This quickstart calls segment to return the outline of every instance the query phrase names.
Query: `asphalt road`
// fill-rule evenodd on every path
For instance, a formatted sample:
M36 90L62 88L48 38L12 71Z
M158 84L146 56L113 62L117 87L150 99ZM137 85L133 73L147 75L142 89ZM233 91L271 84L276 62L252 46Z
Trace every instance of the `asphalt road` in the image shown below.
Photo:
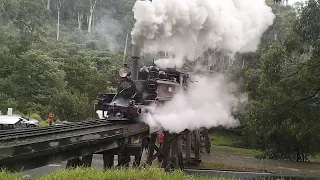
M242 179L264 179L262 180L269 179L276 179L295 180L320 180L320 177L316 177L296 176L284 176L276 174L266 173L246 172L225 171L212 170L206 169L205 169L186 169L183 171L187 174L200 176L213 177L218 177Z

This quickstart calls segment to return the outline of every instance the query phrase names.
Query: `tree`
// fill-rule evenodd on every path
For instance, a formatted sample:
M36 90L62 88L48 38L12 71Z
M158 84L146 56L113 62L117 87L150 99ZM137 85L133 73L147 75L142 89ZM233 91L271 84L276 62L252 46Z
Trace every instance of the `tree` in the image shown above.
M62 92L55 94L51 102L51 105L55 113L60 120L73 122L78 121L83 121L87 119L88 117L92 117L93 111L93 107L90 103L89 99L83 94L77 92L63 91Z
M319 118L320 112L316 109L320 109L320 53L319 32L320 24L317 20L320 16L320 6L318 0L312 0L302 9L302 13L294 24L292 29L283 42L274 44L261 58L262 65L260 70L252 71L247 71L247 87L249 91L250 98L252 102L248 108L247 115L248 119L246 122L247 134L251 134L253 141L269 155L276 158L293 159L300 161L304 161L308 160L308 156L314 154L320 150L318 143L320 139L318 135L320 131ZM253 79L258 76L260 79Z
M95 8L97 1L98 0L90 0L90 4L89 8L90 7L89 11L88 24L88 30L89 34L91 31L93 18L94 16L93 12L94 13Z
M21 0L20 2L19 0L18 12L16 17L14 23L20 30L21 38L21 48L27 47L28 46L34 42L40 40L40 37L44 35L45 31L45 26L44 26L46 21L49 17L49 13L41 0Z
M39 51L28 51L15 60L14 65L14 72L8 79L12 82L11 87L11 92L13 97L19 97L19 100L27 102L30 101L39 103L44 105L48 105L50 100L52 96L65 88L66 84L64 83L64 79L65 73L59 69L59 63L52 60L51 58Z

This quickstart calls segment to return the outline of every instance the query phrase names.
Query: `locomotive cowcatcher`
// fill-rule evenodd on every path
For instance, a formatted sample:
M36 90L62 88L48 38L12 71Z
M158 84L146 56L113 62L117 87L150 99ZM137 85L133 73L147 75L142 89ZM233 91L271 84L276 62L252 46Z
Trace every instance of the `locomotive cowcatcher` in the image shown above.
M177 92L181 90L186 90L187 82L189 75L178 71L174 68L170 68L162 69L155 65L148 67L144 66L138 70L138 61L140 58L140 47L133 45L132 67L131 72L126 64L119 71L117 77L109 81L117 85L117 93L105 93L98 96L98 101L95 105L95 109L102 119L112 120L117 121L121 120L138 121L141 113L147 113L148 111L146 107L156 104L161 104L172 99Z

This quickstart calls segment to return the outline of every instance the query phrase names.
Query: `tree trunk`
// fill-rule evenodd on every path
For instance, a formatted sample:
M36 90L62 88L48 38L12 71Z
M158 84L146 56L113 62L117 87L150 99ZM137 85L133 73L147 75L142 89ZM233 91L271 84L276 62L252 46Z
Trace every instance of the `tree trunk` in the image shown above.
M92 18L92 23L91 28L94 28L95 26L95 15L93 13Z
M93 14L97 0L95 0L93 4L92 5L92 0L90 0L90 12L88 22L88 32L90 33L91 32L92 24Z
M81 30L82 20L82 16L84 15L80 15L79 10L78 12L78 29Z
M50 9L50 0L48 0L47 3L47 9L51 10Z
M57 35L56 39L59 40L59 33L60 19L60 8L58 4L58 10L57 8L58 13L57 18Z

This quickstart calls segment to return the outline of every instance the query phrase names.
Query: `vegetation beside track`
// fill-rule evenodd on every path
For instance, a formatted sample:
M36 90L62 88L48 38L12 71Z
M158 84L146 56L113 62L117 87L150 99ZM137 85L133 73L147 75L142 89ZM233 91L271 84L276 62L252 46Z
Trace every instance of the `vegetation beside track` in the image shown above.
M220 150L233 155L249 157L254 157L260 159L260 157L263 157L264 153L261 151L253 149L241 147L242 141L241 137L234 135L226 133L214 133L210 135L211 143L212 147L217 150Z
M176 171L172 173L167 173L162 170L154 168L147 169L143 169L139 170L135 169L123 169L115 170L117 169L111 170L105 171L105 172L93 169L83 169L63 170L52 173L42 177L38 178L38 180L85 180L89 179L100 180L138 180L136 179L143 180L147 180L151 179L156 180L187 180L185 179L192 180L209 180L209 178L192 176L183 174L184 173L180 171ZM20 174L11 174L3 171L0 175L0 180L18 180L27 179L24 177ZM213 178L216 179L225 179L223 178Z
M231 155L247 157L251 157L259 159L264 159L268 158L263 151L258 150L250 148L244 148L243 146L242 137L228 133L211 133L210 136L211 144L214 150L222 151ZM309 159L311 162L320 163L320 153L318 153L314 156L310 156Z

